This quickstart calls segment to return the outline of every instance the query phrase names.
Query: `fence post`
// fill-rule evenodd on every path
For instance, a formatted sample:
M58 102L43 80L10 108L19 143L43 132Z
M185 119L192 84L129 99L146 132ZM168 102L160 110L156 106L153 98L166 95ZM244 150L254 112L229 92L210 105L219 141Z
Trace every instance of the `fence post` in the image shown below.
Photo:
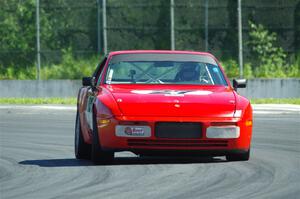
M239 52L239 72L240 78L243 78L243 54L242 37L242 15L241 4L241 0L238 0L238 36Z
M205 0L205 50L207 53L208 49L208 0Z
M97 47L98 55L100 55L101 51L101 32L100 19L101 15L100 17L101 4L100 0L97 0Z
M175 39L174 24L174 0L170 0L170 13L171 29L171 50L175 50Z
M40 13L39 4L39 0L36 0L36 41L37 45L36 43L37 51L37 62L36 79L39 80L40 80L40 67L41 63L40 56L40 20L39 11Z
M108 51L107 46L107 23L106 19L107 21L106 14L106 0L102 0L102 11L103 17L102 15L103 25L103 51L105 55L106 55Z

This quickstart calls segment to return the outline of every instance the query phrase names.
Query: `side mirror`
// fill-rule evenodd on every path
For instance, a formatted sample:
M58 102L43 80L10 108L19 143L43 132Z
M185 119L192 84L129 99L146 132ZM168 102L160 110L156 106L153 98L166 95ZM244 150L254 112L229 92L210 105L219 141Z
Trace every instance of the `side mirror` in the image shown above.
M82 80L82 85L85 86L93 86L94 88L95 84L95 78L93 77L83 77Z
M237 88L246 88L247 80L245 79L233 79L233 87L236 92L237 90Z

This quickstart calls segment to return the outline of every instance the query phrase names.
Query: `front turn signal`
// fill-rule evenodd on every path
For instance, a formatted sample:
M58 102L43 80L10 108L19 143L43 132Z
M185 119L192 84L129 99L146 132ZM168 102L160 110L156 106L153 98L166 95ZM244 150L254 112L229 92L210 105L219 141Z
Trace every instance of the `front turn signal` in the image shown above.
M248 126L252 126L253 123L252 120L248 120L245 122L245 126L250 127Z
M110 119L99 119L98 122L99 125L105 125L110 123Z

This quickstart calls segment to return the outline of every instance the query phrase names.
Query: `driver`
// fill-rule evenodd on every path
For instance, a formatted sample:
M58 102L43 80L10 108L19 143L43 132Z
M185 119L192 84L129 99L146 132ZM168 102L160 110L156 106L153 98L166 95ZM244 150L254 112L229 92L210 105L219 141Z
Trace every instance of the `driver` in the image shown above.
M198 64L194 62L185 62L181 64L181 67L178 73L176 74L175 79L176 82L185 81L194 81L199 80L199 77L200 73L197 69Z

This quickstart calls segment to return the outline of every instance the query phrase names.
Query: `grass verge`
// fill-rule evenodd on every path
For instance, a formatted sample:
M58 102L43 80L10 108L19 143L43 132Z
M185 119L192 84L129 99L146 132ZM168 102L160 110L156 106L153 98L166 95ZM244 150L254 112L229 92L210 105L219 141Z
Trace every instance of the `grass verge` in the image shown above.
M27 105L34 104L32 105L39 104L51 104L70 105L76 105L78 99L74 98L0 98L0 104L29 104ZM254 104L295 104L300 105L300 98L286 98L280 99L268 98L265 98L261 99L251 99L251 103Z
M278 99L272 98L264 98L260 99L252 99L250 100L252 104L291 104L300 105L300 98L284 98L280 99L276 98Z
M74 105L77 103L77 99L75 98L0 98L0 104L26 104L30 105L31 104L35 105L40 104L53 104L70 105Z

